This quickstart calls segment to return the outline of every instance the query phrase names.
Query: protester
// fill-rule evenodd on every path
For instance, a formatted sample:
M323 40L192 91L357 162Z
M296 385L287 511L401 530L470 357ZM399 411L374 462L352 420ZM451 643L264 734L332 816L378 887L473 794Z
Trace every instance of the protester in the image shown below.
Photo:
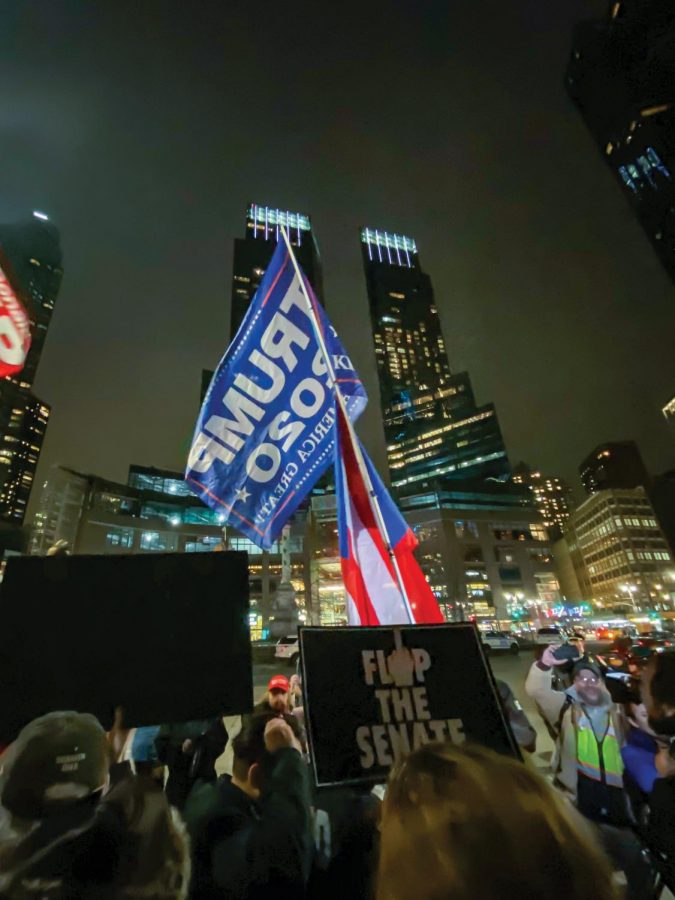
M556 735L556 750L552 764L556 784L571 795L580 811L591 820L619 826L629 825L631 819L623 787L623 762L621 757L622 731L620 706L612 703L609 693L603 683L599 667L591 661L581 660L574 665L572 686L563 692L555 691L551 685L553 669L567 661L557 659L554 653L556 646L546 647L539 661L533 663L526 681L525 690L536 702Z
M382 809L380 858L377 881L377 900L474 900L503 900L507 898L568 898L572 900L608 900L617 896L613 888L611 871L583 820L535 771L513 759L476 746L435 743L423 746L409 756L392 771Z
M254 713L258 714L263 713L273 713L277 715L290 714L291 710L291 686L288 678L280 673L271 677L268 683L267 690L264 695L254 708Z
M307 752L307 742L304 727L304 715L294 715L292 706L293 700L291 681L281 673L271 677L268 683L267 690L261 699L254 708L254 715L267 714L272 714L283 717L287 722L301 745L303 752ZM294 687L294 691L298 690Z
M301 757L300 746L288 723L282 718L268 714L253 716L233 741L234 761L232 779L221 778L216 785L204 784L197 787L186 804L185 817L192 838L194 871L191 900L209 900L218 897L257 899L273 897L277 900L297 900L304 895L310 872L312 849L310 798L307 768Z
M215 761L224 751L228 737L223 724L222 717L211 720L197 720L178 724L162 725L155 740L155 747L159 762L168 766L169 773L166 785L166 792L170 803L178 809L182 809L193 786L198 780L216 781Z
M648 800L650 812L646 835L649 846L654 850L662 872L671 890L675 890L675 652L670 651L655 656L649 663L644 673L642 682L644 702L647 710L649 725L655 733L658 748L655 763L659 777L655 780Z
M621 753L624 764L624 784L631 802L633 814L637 821L642 820L648 797L658 776L655 761L657 746L653 730L649 726L646 706L639 701L639 697L633 696L624 703L624 713L627 729Z
M525 691L535 700L550 724L554 736L556 748L552 764L555 785L570 797L584 816L597 824L603 845L617 869L623 871L628 882L627 897L632 900L643 897L654 879L650 863L645 859L640 841L632 831L635 821L624 785L624 765L621 753L623 742L623 721L621 706L613 702L603 682L600 667L585 657L574 664L572 686L562 693L551 687L552 671L561 661L555 655L556 646L546 647L539 661L533 663L526 681Z
M116 767L121 779L110 787L109 764L109 743L102 727L92 715L58 711L30 722L0 758L0 801L2 808L0 835L0 900L120 900L141 896L164 900L182 900L188 893L190 862L187 834L177 814L173 814L159 785L144 777L127 777L128 767Z
M361 786L343 786L320 789L315 792L314 826L315 846L314 864L307 897L311 900L342 900L348 896L363 900L374 897L374 878L377 867L377 858L379 843L379 820L381 801L371 790L371 785Z

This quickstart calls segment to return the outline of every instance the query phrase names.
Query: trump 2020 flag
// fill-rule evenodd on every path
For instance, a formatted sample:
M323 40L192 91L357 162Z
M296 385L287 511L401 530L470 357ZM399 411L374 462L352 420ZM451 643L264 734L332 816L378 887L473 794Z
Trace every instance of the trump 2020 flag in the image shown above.
M334 389L316 336L315 327L285 242L280 241L238 332L214 374L198 419L186 469L186 481L200 498L258 546L270 550L284 524L333 460L335 422ZM367 395L336 333L303 275L305 284L351 418L356 419L367 403Z
M408 624L410 619L391 558L370 501L368 489L358 463L351 432L340 408L336 403L337 436L335 466L339 546L343 579L347 595L348 621L350 625L377 625ZM437 602L413 554L417 540L386 489L362 446L361 451L382 516L383 521L415 623L424 624L444 621Z

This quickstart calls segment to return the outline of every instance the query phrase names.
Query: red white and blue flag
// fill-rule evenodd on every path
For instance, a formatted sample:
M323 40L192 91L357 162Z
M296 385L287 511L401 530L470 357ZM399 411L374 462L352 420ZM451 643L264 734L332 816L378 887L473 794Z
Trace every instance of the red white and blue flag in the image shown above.
M369 497L369 492L359 465L352 434L340 405L336 403L336 420L335 465L339 547L343 580L347 595L347 612L350 625L372 626L410 623L410 618L395 569ZM444 621L437 602L413 554L418 542L385 487L362 446L361 454L367 469L397 566L401 582L409 603L414 623L426 624Z

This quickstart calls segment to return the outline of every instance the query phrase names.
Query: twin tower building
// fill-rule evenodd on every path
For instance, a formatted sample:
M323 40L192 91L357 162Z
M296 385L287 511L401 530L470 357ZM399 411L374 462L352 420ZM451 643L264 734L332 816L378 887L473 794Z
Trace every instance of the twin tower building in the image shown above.
M416 242L408 236L370 228L360 228L360 239L377 371L390 481L399 501L445 482L499 480L509 477L510 469L494 405L477 406L468 373L451 371L430 277L421 268ZM247 209L245 237L234 241L230 338L234 336L255 293L280 237L280 226L286 227L300 264L320 301L324 303L323 274L316 235L308 215L253 204ZM349 335L341 335L349 351ZM204 373L204 382L207 386L211 373Z

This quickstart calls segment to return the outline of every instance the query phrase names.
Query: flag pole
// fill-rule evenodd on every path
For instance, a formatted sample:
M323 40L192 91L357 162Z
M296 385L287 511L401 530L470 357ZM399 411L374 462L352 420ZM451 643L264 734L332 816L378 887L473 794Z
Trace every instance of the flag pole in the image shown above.
M415 620L397 560L394 553L381 510L361 449L360 445L347 411L344 399L338 385L333 364L322 334L316 311L307 291L302 274L284 225L280 229L301 288L317 340L325 361L331 385L334 389L337 402L344 417L354 449L358 467L367 489L369 502L388 553L410 624L415 624Z

